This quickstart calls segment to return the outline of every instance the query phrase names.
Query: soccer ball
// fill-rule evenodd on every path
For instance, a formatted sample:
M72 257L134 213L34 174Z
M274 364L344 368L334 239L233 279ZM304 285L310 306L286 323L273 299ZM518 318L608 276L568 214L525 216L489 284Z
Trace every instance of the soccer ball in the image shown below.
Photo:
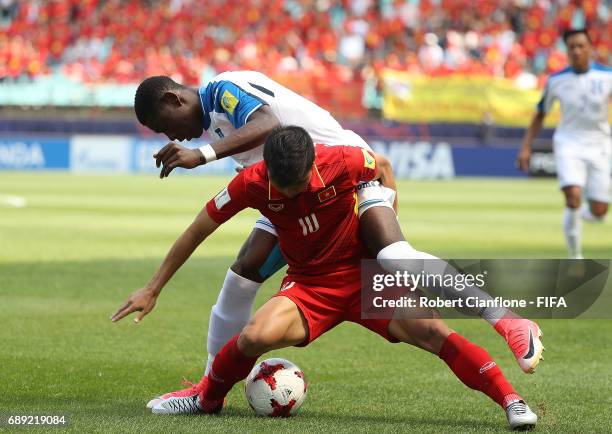
M295 415L305 400L307 393L307 383L300 368L288 360L277 358L271 358L258 363L252 370L245 381L245 393L250 406L258 416L281 417L287 417Z

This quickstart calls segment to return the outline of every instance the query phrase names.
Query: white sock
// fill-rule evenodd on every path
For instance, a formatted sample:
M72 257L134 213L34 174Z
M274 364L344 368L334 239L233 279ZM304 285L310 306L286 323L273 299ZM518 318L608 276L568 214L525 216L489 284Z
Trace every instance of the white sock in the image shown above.
M569 257L573 259L578 259L582 258L581 245L581 225L580 210L578 209L565 208L563 216L563 229L568 250Z
M602 222L605 220L605 216L603 216L599 217L592 214L590 207L587 203L585 203L581 206L580 213L580 214L583 220L589 222Z
M392 244L382 249L377 255L377 259L381 267L388 272L404 271L415 274L424 273L430 275L456 275L460 273L446 262L428 253L417 251L407 241L401 241ZM469 297L476 297L482 300L494 300L489 294L474 286L468 286L461 290L458 290L453 287L447 287L423 286L423 288L437 296L442 296L448 299L461 299L465 300ZM476 313L492 325L494 324L507 313L507 309L503 308L490 307L481 309L476 308L470 309L472 313Z
M205 375L207 375L213 360L216 355L226 343L235 335L240 332L250 319L253 303L261 283L252 281L241 276L229 269L216 303L212 308L210 317L207 341L208 359Z

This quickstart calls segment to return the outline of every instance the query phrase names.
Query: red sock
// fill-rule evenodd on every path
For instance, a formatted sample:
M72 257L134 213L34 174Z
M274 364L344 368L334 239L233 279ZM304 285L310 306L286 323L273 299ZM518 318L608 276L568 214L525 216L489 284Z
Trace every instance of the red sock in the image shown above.
M257 361L257 357L249 357L243 354L238 348L237 343L239 335L237 334L225 345L216 356L208 376L208 385L204 397L205 400L220 400L224 398L231 389L233 385L247 377L250 372Z
M466 386L484 393L505 409L509 403L523 399L515 391L511 384L507 381L499 367L495 363L489 354L482 348L456 333L452 333L446 339L440 351L439 357L444 360L454 373Z

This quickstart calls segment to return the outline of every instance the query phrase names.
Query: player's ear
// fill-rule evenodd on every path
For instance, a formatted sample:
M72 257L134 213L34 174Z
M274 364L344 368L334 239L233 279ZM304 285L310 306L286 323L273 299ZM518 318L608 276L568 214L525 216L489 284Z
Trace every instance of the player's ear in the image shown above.
M176 92L170 91L165 91L162 97L162 101L167 105L171 107L180 107L181 105L181 101L179 96Z

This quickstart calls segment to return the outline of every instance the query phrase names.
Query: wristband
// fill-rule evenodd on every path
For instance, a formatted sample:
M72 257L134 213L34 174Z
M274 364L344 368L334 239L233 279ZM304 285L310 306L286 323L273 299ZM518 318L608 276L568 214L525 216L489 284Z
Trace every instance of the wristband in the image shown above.
M217 156L214 150L210 144L197 148L202 152L206 163L208 163L217 160Z

